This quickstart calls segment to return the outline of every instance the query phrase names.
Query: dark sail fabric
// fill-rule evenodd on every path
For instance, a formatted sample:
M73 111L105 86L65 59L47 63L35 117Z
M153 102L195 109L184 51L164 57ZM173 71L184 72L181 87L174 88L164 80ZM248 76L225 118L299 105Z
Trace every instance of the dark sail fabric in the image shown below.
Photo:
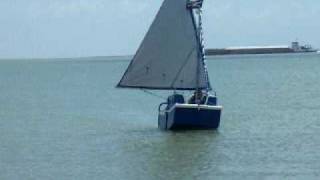
M118 87L156 89L173 89L180 90L207 89L209 85L207 81L205 68L202 62L201 48L197 35L195 24L191 10L187 6L188 0L164 0L164 1L156 17L138 50L118 85Z

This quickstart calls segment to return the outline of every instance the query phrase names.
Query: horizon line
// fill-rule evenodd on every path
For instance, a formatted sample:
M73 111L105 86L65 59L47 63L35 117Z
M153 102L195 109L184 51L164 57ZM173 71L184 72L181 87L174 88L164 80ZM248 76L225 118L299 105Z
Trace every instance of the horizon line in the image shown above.
M100 55L96 56L83 56L65 57L0 57L0 60L60 60L65 59L63 60L70 59L84 59L93 58L97 59L102 58L123 58L127 57L128 58L134 56L132 55Z

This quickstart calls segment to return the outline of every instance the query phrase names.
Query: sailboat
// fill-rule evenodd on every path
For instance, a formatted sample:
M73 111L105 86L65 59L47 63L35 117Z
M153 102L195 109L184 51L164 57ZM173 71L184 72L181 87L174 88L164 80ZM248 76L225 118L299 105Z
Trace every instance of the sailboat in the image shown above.
M189 129L217 129L220 124L220 119L222 106L217 105L217 98L216 93L211 93L212 91L205 60L202 27L202 8L203 0L164 0L158 13L131 62L117 86L119 88L131 88L147 90L164 90L173 91L173 94L168 97L166 102L160 104L158 110L158 125L160 129L166 130ZM188 100L181 94L176 91L194 91L194 95Z

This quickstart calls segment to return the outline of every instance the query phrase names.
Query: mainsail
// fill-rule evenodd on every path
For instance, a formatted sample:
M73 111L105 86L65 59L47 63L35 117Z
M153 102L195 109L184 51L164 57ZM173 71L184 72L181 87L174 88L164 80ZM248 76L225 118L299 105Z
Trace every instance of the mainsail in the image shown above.
M156 17L138 50L122 78L117 87L132 88L155 89L191 90L198 89L210 89L210 84L208 80L204 62L203 61L202 46L200 42L195 20L193 14L192 9L187 7L187 3L191 0L164 0L164 1Z

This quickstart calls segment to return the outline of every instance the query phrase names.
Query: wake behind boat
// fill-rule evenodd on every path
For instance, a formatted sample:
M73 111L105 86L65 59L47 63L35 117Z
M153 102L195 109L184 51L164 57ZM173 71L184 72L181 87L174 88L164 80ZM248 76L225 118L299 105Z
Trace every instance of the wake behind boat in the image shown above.
M165 130L184 129L215 129L219 127L222 107L217 105L217 99L216 95L209 95L212 90L207 70L204 51L202 28L202 9L203 0L164 0L164 1L157 15L132 61L117 86L120 88L131 88L153 90L174 90L173 95L169 96L167 102L160 104L159 109L158 124L160 128ZM194 95L188 101L180 94L175 93L177 90L182 91L194 91Z

